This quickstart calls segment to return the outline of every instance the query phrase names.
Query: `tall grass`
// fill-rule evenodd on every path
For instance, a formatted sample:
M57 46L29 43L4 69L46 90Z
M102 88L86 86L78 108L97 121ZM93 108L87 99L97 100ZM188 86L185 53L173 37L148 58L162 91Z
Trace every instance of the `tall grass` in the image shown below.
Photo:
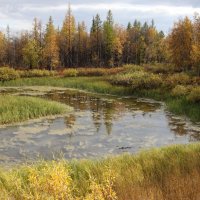
M178 115L185 115L189 117L192 121L200 121L200 104L198 103L192 103L187 101L186 98L182 97L183 98L173 98L167 100L166 103L168 110Z
M84 90L91 92L106 94L121 95L130 95L132 90L129 88L121 86L114 86L105 80L105 78L99 77L77 77L57 78L48 77L44 78L28 78L15 80L4 82L0 82L0 86L5 86L3 87L10 86L50 86L59 87L72 88Z
M96 161L89 160L73 161L53 161L49 162L45 161L41 161L36 164L30 165L26 165L10 170L0 170L0 193L3 199L41 199L45 200L50 199L91 200L112 200L116 199L123 200L125 199L130 200L171 200L178 199L198 200L200 192L200 144L192 144L190 145L183 145L167 147L143 152L137 155L124 155Z
M10 96L8 95L1 95L0 98L0 124L6 124L25 121L26 120L33 119L50 115L62 114L65 113L71 109L67 106L63 104L51 101L33 97Z

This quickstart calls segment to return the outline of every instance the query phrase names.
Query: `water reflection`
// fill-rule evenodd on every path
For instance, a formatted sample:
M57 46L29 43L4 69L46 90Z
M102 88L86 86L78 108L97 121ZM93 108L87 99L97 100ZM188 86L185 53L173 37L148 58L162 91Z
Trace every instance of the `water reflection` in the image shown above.
M187 137L188 135L190 143L191 142L200 141L200 128L199 124L192 123L188 121L187 120L187 119L184 120L179 117L177 117L171 114L166 112L166 115L168 119L168 123L171 131L178 137L178 136Z
M67 116L49 120L44 120L40 122L0 129L0 162L8 164L13 163L33 160L40 156L50 160L62 152L65 158L79 158L98 157L126 152L136 152L141 149L172 144L200 141L200 126L174 116L170 113L166 112L162 104L152 101L142 100L130 98L122 98L107 96L96 95L72 90L60 91L54 91L43 93L41 97L61 102L69 105L73 107L74 111ZM39 94L35 91L20 91L25 95ZM19 95L21 92L17 91Z
M93 123L96 128L96 132L98 133L102 125L106 126L106 131L109 136L112 132L113 121L121 120L119 118L123 118L127 110L132 113L133 118L134 117L139 114L143 115L144 118L147 113L150 118L151 116L151 112L154 112L162 106L158 103L154 103L139 101L135 99L129 98L119 98L108 96L106 98L99 95L94 96L94 94L85 93L71 90L73 91L59 92L54 91L46 95L46 98L50 99L64 103L73 107L76 111L74 115L72 114L68 117L66 117L66 126L72 128L76 121L76 112L90 111Z

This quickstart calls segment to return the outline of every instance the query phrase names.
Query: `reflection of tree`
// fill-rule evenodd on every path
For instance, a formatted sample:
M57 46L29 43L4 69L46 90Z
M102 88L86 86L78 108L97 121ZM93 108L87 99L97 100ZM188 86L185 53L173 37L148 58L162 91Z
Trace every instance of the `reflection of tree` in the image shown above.
M190 135L190 139L191 143L193 141L200 141L200 132L194 131L196 132L194 132Z
M101 120L101 114L97 112L93 112L92 114L92 118L97 131L98 133L99 131L102 123Z
M159 103L151 103L147 101L138 101L137 99L129 98L125 98L121 100L126 106L130 111L143 111L145 113L155 112L156 110L160 108L161 104Z
M109 135L112 133L112 128L113 124L112 121L105 121L105 125L108 136Z
M106 128L108 136L109 135L110 135L112 131L112 129L113 123L112 123L114 116L116 112L115 102L111 102L113 103L105 103L105 107L104 107L103 111L102 115L103 113L104 124Z
M65 121L66 127L71 128L73 128L74 124L75 126L76 119L75 115L71 114L69 116L65 117Z
M182 120L178 118L174 118L173 115L169 114L166 114L166 116L168 120L168 124L171 130L176 135L180 136L184 136L188 135L190 137L190 141L200 141L200 133L199 131L191 130L187 128L186 127L186 123L182 121Z
M90 107L89 105L91 112L92 110L92 116L93 122L96 128L97 132L99 132L102 122L101 123L101 119L102 101L98 98L90 98Z
M170 129L175 132L176 135L183 136L188 134L188 132L183 125L177 125L173 128Z
M57 101L60 101L60 94L55 91L52 91L50 94L46 95L49 99L50 96L51 100Z
M117 99L114 97L109 96L103 99L101 95L96 95L73 90L69 90L61 93L57 92L50 93L48 97L56 101L64 103L73 107L77 111L90 111L92 116L91 116L95 127L98 133L101 126L104 124L108 134L111 134L113 125L113 121L121 118L125 114L127 110L133 114L137 115L136 111L143 111L144 113L153 112L157 110L160 106L160 104L156 104L152 103L138 101L132 98L121 99ZM75 115L71 115L66 118L66 125L69 127L73 127L75 123L76 119Z

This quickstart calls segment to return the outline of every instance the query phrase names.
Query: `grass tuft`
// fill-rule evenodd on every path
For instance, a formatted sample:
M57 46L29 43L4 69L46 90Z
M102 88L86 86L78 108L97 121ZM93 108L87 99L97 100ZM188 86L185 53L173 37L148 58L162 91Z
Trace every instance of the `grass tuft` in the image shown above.
M47 116L52 115L63 114L70 110L70 109L71 108L66 105L59 103L39 98L33 97L12 96L10 95L1 95L0 98L0 124L7 124L19 122L22 122L26 120L38 118Z

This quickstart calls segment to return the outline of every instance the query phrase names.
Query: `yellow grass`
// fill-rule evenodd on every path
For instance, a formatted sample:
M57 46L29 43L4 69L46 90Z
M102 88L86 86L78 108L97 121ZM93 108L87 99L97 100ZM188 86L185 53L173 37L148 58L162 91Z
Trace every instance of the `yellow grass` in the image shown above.
M159 149L155 149L141 153L137 155L124 155L95 161L90 160L70 161L60 160L62 161L41 161L32 165L25 165L14 169L8 170L1 169L0 174L0 193L2 199L8 199L27 200L38 199L47 200L51 199L88 200L113 200L117 199L122 200L197 200L200 196L200 144L193 144L189 145L181 145L168 147Z

